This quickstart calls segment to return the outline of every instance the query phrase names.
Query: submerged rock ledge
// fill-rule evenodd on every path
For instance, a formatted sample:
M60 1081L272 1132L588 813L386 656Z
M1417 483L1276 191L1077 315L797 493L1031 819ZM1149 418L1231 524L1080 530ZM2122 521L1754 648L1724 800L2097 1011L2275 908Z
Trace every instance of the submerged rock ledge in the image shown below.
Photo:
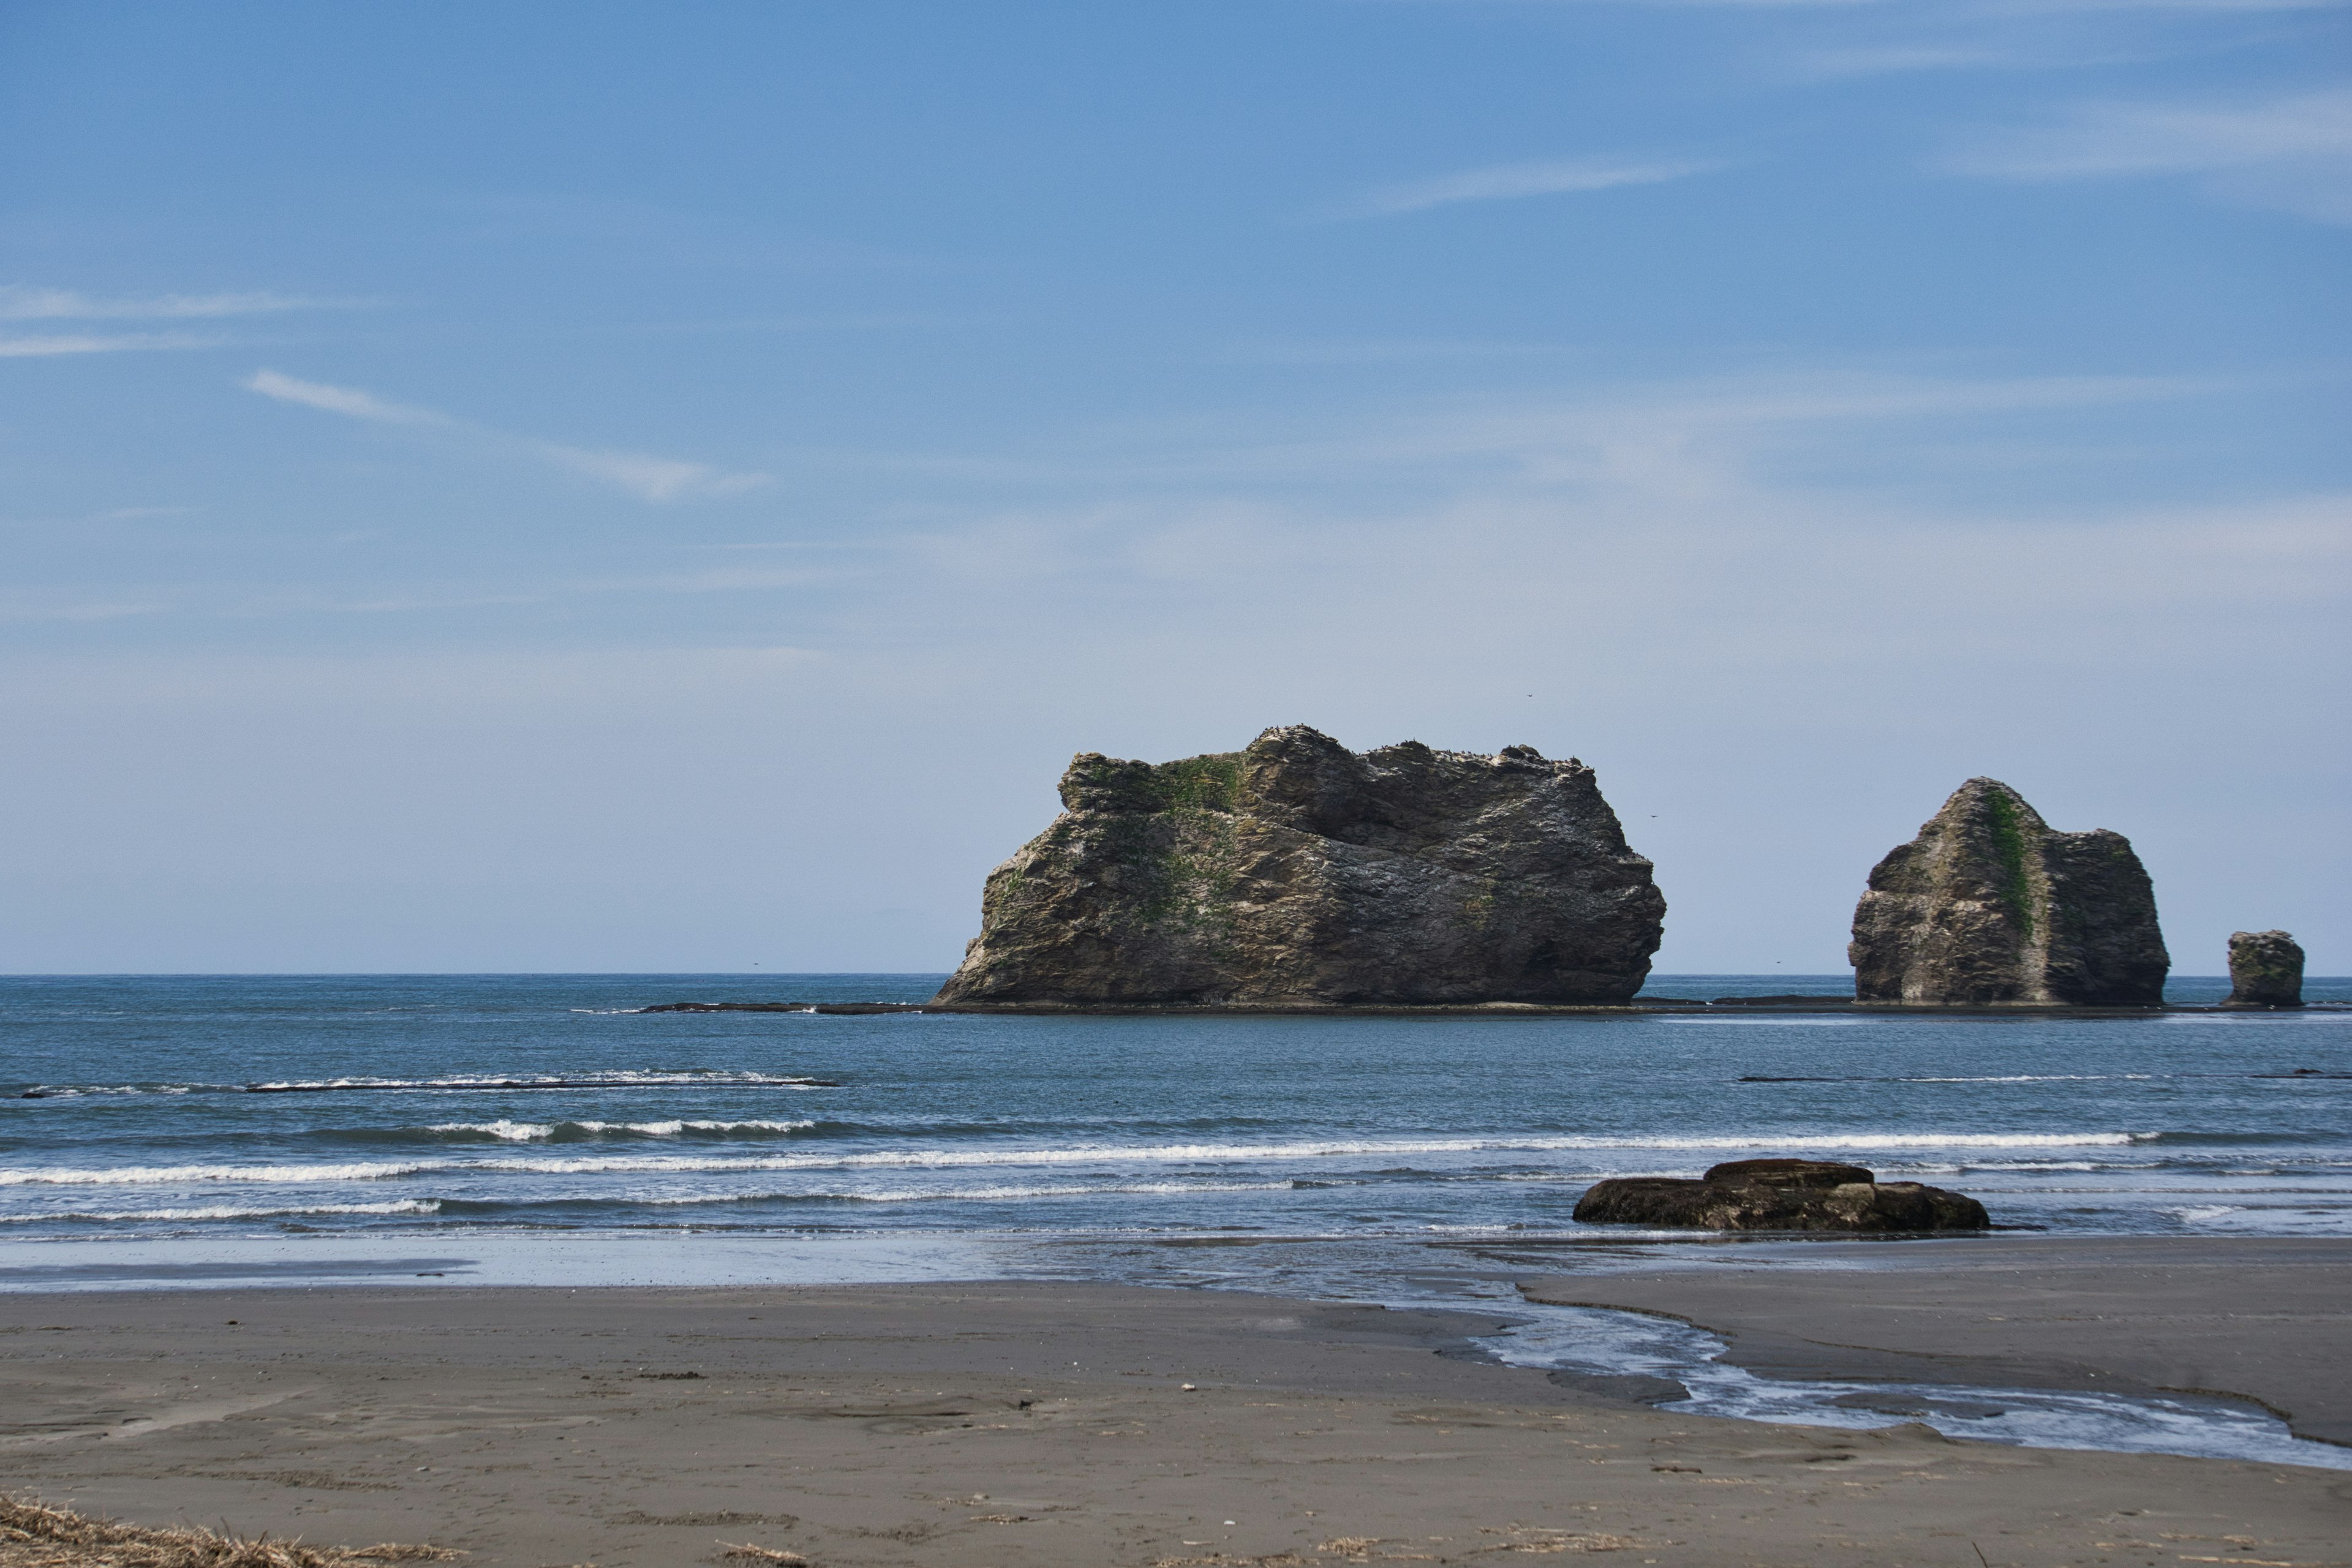
M1727 998L1712 1000L1641 999L1617 1004L1565 1004L1497 1003L1430 1004L941 1002L690 1001L659 1004L630 1010L638 1014L750 1013L856 1016L888 1014L955 1014L1023 1016L1356 1016L1516 1019L1689 1014L1729 1007L1793 1013L1850 1012L1856 1005L1849 998ZM2174 1004L2158 1007L2052 1005L2033 1008L2032 1017L2127 1017L2163 1014L2209 1014L2230 1010L2221 1004ZM2020 1016L2014 1005L1871 1005L1870 1014L1962 1019ZM2294 1072L2251 1076L2349 1076L2298 1068ZM2323 1002L2305 1005L2315 1009L2352 1007L2352 1004Z

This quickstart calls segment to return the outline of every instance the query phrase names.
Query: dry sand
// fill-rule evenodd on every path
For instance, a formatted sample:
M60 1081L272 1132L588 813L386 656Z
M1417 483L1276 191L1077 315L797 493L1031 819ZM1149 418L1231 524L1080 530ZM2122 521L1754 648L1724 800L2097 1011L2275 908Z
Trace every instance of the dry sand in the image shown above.
M1555 1386L1540 1373L1440 1354L1496 1319L1325 1306L1233 1294L1040 1283L863 1288L527 1290L450 1287L0 1296L0 1489L153 1523L200 1522L336 1542L424 1541L465 1550L476 1564L717 1563L732 1547L795 1554L816 1565L1487 1563L1599 1552L1631 1564L2352 1563L2352 1474L2191 1458L2028 1450L1946 1440L1919 1426L1861 1433L1672 1415Z

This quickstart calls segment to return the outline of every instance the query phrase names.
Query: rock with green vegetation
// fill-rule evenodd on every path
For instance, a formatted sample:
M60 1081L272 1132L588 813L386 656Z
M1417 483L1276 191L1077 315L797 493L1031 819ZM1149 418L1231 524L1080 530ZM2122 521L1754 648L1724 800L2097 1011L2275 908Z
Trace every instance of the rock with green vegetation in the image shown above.
M1981 776L1964 783L1913 841L1894 849L1874 868L1855 912L1849 957L1855 968L1857 1002L1924 1005L2159 1005L2169 961L2162 940L2150 879L2125 837L2108 830L2063 834L2051 829L2013 788Z
M1437 751L1412 741L1359 754L1306 725L1268 729L1244 750L1157 764L1079 754L1061 780L1062 816L987 879L981 931L939 1002L1089 1005L1207 1005L1297 1006L1491 1003L1622 1004L1640 990L1660 939L1664 901L1586 765L1515 745L1494 756Z
M2288 931L2273 930L2259 932L2235 931L2229 940L2228 953L2232 992L2224 1005L2234 1007L2302 1007L2301 987L2305 964L2305 952Z

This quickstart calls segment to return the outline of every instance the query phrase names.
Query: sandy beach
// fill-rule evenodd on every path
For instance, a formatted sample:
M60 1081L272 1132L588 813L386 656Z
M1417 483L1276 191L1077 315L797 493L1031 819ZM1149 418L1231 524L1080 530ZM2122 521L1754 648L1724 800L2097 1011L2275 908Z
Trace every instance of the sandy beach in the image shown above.
M488 1565L708 1563L746 1547L824 1564L1129 1564L1496 1561L1580 1552L1657 1564L2344 1563L2352 1560L2352 1475L2325 1469L2179 1458L2025 1449L1947 1439L1918 1425L1864 1433L1668 1415L1464 1355L1463 1338L1499 1321L1473 1314L1389 1311L1223 1293L1048 1283L681 1290L483 1289L416 1286L0 1296L0 1478L15 1492L151 1523L197 1522L333 1542L431 1541ZM1942 1248L1872 1273L1733 1268L1536 1284L1537 1290L1678 1313L1730 1329L1740 1355L1820 1356L1871 1312L1934 1337L1971 1315L2011 1320L1966 1342L1967 1364L2011 1375L2161 1377L2166 1354L2195 1367L2215 1340L2212 1293L2232 1269L2263 1297L2244 1353L2212 1375L2274 1394L2312 1431L2343 1421L2343 1244L2038 1242L1999 1248L2016 1264L1958 1267ZM2130 1325L2102 1341L2059 1320L2066 1291L2087 1308L2137 1302ZM1859 1352L1918 1358L1901 1333L1859 1334ZM1826 1328L1825 1286L1856 1316Z

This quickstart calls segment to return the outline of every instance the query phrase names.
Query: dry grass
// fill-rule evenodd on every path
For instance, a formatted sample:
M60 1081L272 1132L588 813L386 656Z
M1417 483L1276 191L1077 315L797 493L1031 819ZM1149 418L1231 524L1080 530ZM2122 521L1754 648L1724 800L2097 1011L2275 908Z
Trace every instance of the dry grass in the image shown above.
M99 1520L23 1499L0 1496L0 1568L344 1568L348 1565L414 1561L448 1561L463 1554L430 1545L382 1544L358 1549L309 1546L297 1540L242 1539L201 1529L142 1527Z

